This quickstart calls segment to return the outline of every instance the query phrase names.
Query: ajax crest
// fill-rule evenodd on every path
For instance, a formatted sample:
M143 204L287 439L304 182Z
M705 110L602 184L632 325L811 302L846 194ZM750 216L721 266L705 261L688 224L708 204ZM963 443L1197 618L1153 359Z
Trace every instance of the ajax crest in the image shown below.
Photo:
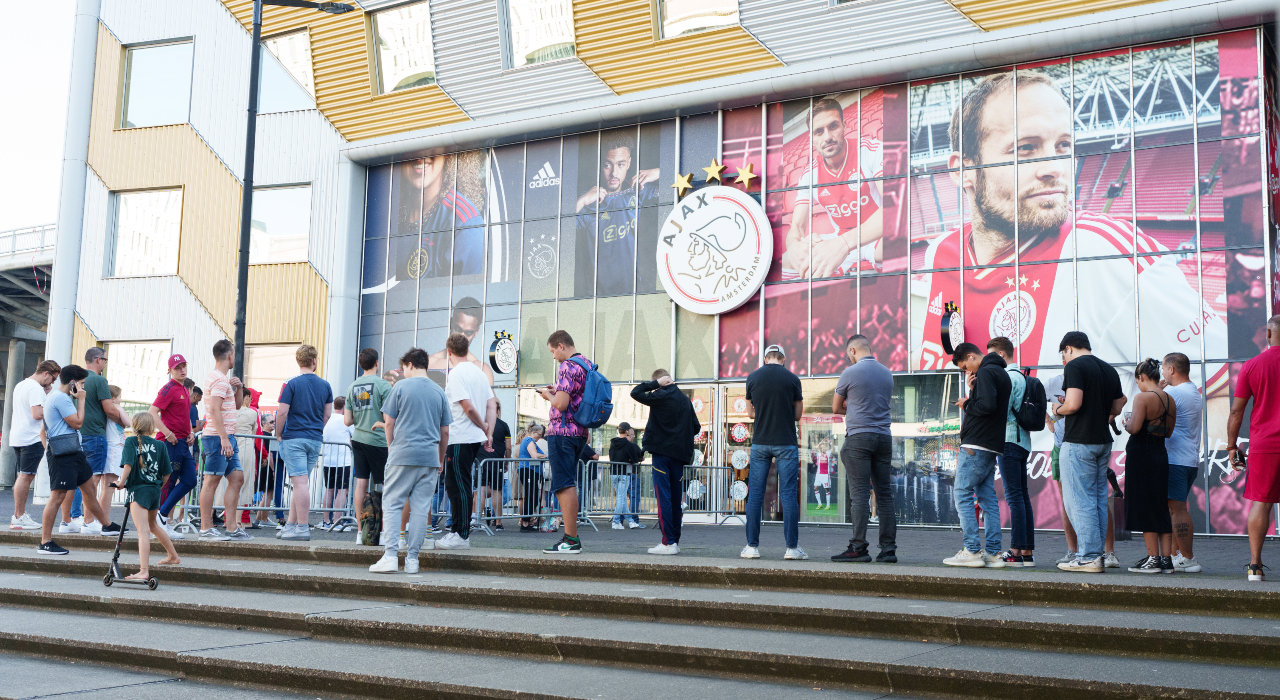
M771 227L764 211L755 199L740 190L724 186L713 186L700 189L676 203L664 223L657 247L657 269L663 286L674 301L683 308L698 314L711 315L731 311L747 301L763 283L772 260L773 238Z

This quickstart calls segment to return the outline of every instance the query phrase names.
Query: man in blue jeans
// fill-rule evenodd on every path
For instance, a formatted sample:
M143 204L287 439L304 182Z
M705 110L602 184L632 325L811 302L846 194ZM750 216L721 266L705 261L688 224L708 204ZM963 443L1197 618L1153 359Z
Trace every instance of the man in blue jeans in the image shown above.
M871 562L866 534L869 518L869 491L874 489L877 506L880 551L875 561L882 563L896 563L896 518L891 470L892 443L891 426L891 405L893 393L893 378L891 372L874 358L869 339L862 335L854 335L847 340L846 353L852 364L842 372L833 395L833 413L845 416L846 438L841 454L845 467L847 492L849 496L853 535L845 552L831 557L835 562Z
M1026 467L1031 447L1031 434L1018 424L1016 414L1025 397L1027 381L1015 360L1015 349L1011 339L1002 336L991 339L987 344L987 351L997 353L1006 363L1006 370L1011 381L1011 390L1005 432L1005 445L997 460L1004 491L1004 497L1010 511L1011 549L1000 554L1007 567L1034 567L1034 515L1029 493Z
M798 545L799 483L799 462L797 424L803 413L803 396L799 378L784 366L786 355L779 345L770 345L765 350L764 365L749 375L746 386L748 414L754 421L750 459L747 507L746 544L739 555L744 559L759 559L759 535L766 486L773 461L777 460L778 490L783 518L786 549L783 559L802 560L809 557Z
M1109 431L1115 417L1123 411L1126 401L1116 369L1092 354L1089 338L1084 332L1073 331L1065 334L1060 344L1060 354L1065 367L1063 378L1064 399L1061 403L1054 401L1051 408L1054 415L1065 417L1065 432L1060 454L1060 471L1065 509L1077 535L1078 551L1075 559L1057 566L1066 572L1104 573L1104 546L1109 517L1108 504L1109 487L1107 474L1110 464L1113 438Z
M160 389L149 410L158 429L157 438L166 441L172 472L168 482L170 489L159 509L160 521L171 539L182 539L184 535L167 522L174 508L195 487L197 479L197 463L191 448L195 440L190 419L190 394L185 385L188 369L187 361L181 354L174 354L168 359L169 379Z
M106 425L109 420L124 425L120 413L112 400L106 379L102 375L108 359L103 348L93 346L85 352L85 367L89 373L83 384L86 402L85 418L81 430L81 449L85 455L93 475L86 489L90 494L99 493L99 483L107 465ZM120 526L114 523L97 523L89 522L80 531L85 534L118 535ZM81 489L76 489L70 505L70 521L75 524L83 515ZM75 530L73 525L66 530Z
M999 556L1001 547L1001 527L999 507L994 488L994 479L997 457L1003 452L1011 383L1004 360L995 352L984 356L974 343L961 343L953 353L953 363L966 374L970 393L957 403L962 412L961 447L954 485L954 496L963 535L964 545L957 554L944 560L945 565L972 568L1003 568L1006 562ZM979 538L977 516L974 507L975 498L983 509L985 524L985 550Z
M647 553L659 555L678 555L683 512L681 502L683 495L681 484L685 467L692 463L696 439L702 429L690 399L675 383L669 372L661 368L653 372L651 380L633 387L631 398L650 408L644 436L644 449L652 455L653 480L659 515L658 522L662 535L660 544L649 549Z
M634 530L643 527L638 520L637 510L634 506L628 510L627 503L634 482L637 486L640 478L639 464L643 459L644 451L635 443L636 435L634 429L629 423L624 421L618 426L618 435L612 439L608 449L609 460L613 465L611 469L612 486L616 495L614 515L612 521L612 529L619 530L624 529L624 519Z
M309 510L309 472L316 465L321 452L324 426L332 415L333 405L333 394L329 383L315 375L318 357L316 347L302 344L294 354L301 373L287 381L282 390L277 411L274 433L276 438L281 441L280 453L292 486L292 496L287 524L277 535L279 539L310 541Z

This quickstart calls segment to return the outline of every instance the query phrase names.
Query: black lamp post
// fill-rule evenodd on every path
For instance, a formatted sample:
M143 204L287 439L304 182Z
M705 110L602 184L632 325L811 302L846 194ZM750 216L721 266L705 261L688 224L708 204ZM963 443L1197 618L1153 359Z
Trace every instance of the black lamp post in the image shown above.
M243 381L246 328L246 315L252 217L253 177L256 137L256 120L258 107L262 14L264 5L309 8L332 14L341 14L354 10L352 5L336 2L313 2L306 0L254 0L252 27L251 61L246 130L245 152L238 264L236 311L234 331L235 373Z

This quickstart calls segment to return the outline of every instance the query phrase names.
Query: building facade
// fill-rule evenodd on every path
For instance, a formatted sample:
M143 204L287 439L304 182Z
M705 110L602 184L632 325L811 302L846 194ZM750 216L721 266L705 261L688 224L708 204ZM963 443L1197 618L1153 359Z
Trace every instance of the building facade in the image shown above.
M320 348L322 372L340 392L354 375L358 349L378 348L388 368L411 346L439 353L450 331L471 334L475 359L486 364L497 334L511 335L519 351L514 370L491 369L509 423L547 416L533 389L555 378L546 336L563 327L618 387L616 421L644 422L626 391L658 367L670 369L694 399L704 426L698 458L710 479L733 478L751 442L743 382L769 344L782 345L806 392L801 444L804 520L841 523L848 513L839 452L844 425L829 409L847 335L863 332L896 376L894 462L901 523L955 524L950 488L958 441L960 377L949 366L939 329L955 304L968 341L1007 335L1047 385L1062 373L1056 345L1066 330L1088 331L1097 352L1128 377L1141 358L1184 352L1205 395L1203 467L1192 502L1199 532L1244 532L1241 484L1221 484L1229 394L1238 365L1258 352L1274 296L1275 72L1269 6L1259 2L1033 2L1002 10L987 3L897 0L712 0L539 0L366 2L344 15L266 7L248 304L247 382L268 394L293 372L292 349L304 341ZM93 46L80 201L64 185L62 230L76 236L74 266L55 261L50 351L78 357L92 343L110 347L113 379L140 401L150 400L169 352L184 352L203 378L213 341L232 335L252 2L103 0L80 3L76 51ZM760 209L774 253L760 264L765 283L730 311L703 314L659 261L668 219L712 187L734 188ZM1047 463L1052 436L1042 433L1030 469L1040 525L1056 528L1059 510ZM728 256L734 247L710 235L686 256Z

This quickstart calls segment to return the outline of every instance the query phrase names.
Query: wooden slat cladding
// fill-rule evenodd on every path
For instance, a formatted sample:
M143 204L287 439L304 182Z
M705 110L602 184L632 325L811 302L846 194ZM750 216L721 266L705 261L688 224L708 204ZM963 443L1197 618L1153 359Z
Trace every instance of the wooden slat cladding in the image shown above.
M307 28L310 38L317 107L344 138L350 141L438 126L468 120L467 116L438 85L426 86L376 96L373 89L370 50L366 15L358 10L341 15L331 15L308 9L269 7L264 14L262 35L267 36ZM247 31L251 30L252 0L222 0Z
M955 8L968 17L983 30L990 31L1011 27L1034 24L1103 11L1132 7L1159 1L1155 0L949 0Z

